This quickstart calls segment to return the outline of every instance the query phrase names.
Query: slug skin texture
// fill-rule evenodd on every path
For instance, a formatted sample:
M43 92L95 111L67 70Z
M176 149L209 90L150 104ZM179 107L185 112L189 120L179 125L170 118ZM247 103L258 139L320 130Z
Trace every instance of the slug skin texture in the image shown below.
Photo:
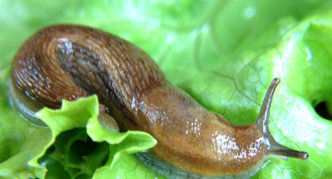
M103 112L108 111L110 117L102 120L115 120L122 130L140 130L150 133L159 143L150 151L166 162L185 171L201 175L231 175L243 173L257 166L267 155L279 155L304 159L308 157L307 153L293 150L278 144L271 135L268 129L268 118L274 92L280 80L276 78L272 80L271 84L264 99L260 113L256 122L250 125L241 126L233 125L220 115L209 111L199 104L187 94L170 84L156 63L141 49L127 41L102 31L88 27L71 25L57 25L40 30L24 43L15 56L12 69L12 87L18 93L26 95L28 100L42 106L53 108L60 108L62 100L73 100L93 94L97 94Z

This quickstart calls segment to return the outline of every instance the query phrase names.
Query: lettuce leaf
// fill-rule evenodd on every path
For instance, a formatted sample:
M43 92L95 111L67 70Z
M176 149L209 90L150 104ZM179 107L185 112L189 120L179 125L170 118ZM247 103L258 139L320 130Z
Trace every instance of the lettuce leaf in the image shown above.
M98 121L98 100L96 96L87 98L72 102L64 101L60 110L53 110L45 108L38 112L37 116L49 126L52 134L51 144L55 142L55 138L57 136L61 133L72 129L85 128L86 131L79 130L71 131L60 138L55 144L55 151L50 154L54 160L58 160L69 174L70 178L81 178L83 177L90 178L94 175L105 178L114 176L116 178L117 174L111 171L115 168L114 166L123 155L128 155L132 153L144 151L152 147L156 144L156 140L153 137L146 133L138 131L128 131L124 133L119 133L115 131L105 130ZM98 143L93 146L93 143L83 143L78 141L86 141L87 135L91 138L91 140ZM107 175L103 173L109 173L114 175Z
M270 130L277 141L290 147L309 152L309 159L304 161L293 159L287 161L277 158L270 158L265 166L252 178L330 178L332 174L332 121L321 116L315 111L315 107L323 102L327 104L327 110L331 111L332 98L329 92L332 87L331 75L332 9L330 0L301 0L240 1L236 0L222 1L185 0L179 1L123 1L119 2L86 0L82 1L48 0L43 3L37 0L20 0L16 1L4 0L0 2L0 21L3 26L0 30L0 96L0 178L29 178L33 177L60 178L163 178L143 166L131 153L148 149L156 143L147 133L131 131L121 134L104 130L97 122L97 100L95 96L72 103L66 102L60 111L45 109L37 113L51 128L42 128L31 125L20 118L17 112L10 107L7 90L11 60L16 51L26 38L37 30L50 24L63 23L86 24L116 34L138 45L155 59L171 82L186 91L204 106L223 115L232 122L238 124L249 124L256 120L263 97L271 79L278 76L282 81L276 93L271 112Z

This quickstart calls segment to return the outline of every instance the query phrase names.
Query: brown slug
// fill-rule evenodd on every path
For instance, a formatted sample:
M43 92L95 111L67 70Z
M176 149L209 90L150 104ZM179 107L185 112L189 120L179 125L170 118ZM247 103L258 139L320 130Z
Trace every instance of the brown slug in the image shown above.
M101 115L107 115L102 119L111 121L115 119L122 129L129 130L140 130L150 133L158 142L156 146L151 149L152 154L166 162L182 170L200 175L214 176L219 175L234 175L244 173L258 166L268 155L275 155L305 159L309 157L307 153L293 150L278 144L271 135L268 128L268 120L273 94L279 82L278 78L273 79L264 99L257 121L249 125L234 125L227 121L223 116L209 111L203 107L181 90L171 85L155 62L142 50L129 42L118 37L99 30L83 26L67 25L57 25L40 30L26 41L18 51L13 61L11 83L12 99L16 107L24 113L30 113L43 106L54 108L60 108L62 100L73 100L93 94L97 94L101 105ZM108 111L109 117L104 111ZM22 114L30 116L32 114Z

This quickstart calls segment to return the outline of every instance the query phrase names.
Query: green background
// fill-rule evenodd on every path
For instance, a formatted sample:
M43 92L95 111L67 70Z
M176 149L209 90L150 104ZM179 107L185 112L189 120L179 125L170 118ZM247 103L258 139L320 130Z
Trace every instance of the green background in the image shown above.
M44 1L34 0L0 0L0 7L0 147L0 177L8 178L15 177L25 178L45 175L45 168L35 163L39 157L44 156L40 161L48 161L49 177L94 177L155 178L155 174L147 169L134 158L126 153L131 153L130 146L136 141L132 141L129 134L125 136L123 141L113 147L106 137L97 144L89 144L86 133L92 138L101 132L80 130L74 131L76 137L68 139L60 134L64 130L83 126L93 119L86 119L86 123L81 123L59 129L51 127L51 130L34 127L22 121L8 103L7 87L11 61L19 46L31 35L39 29L52 24L82 24L98 28L117 35L132 42L140 47L155 59L171 82L186 91L207 108L223 115L232 122L238 124L249 124L256 120L262 100L270 82L273 77L281 77L281 83L276 92L272 107L270 129L277 141L292 148L309 152L309 159L304 161L295 159L284 160L277 158L270 158L268 164L253 178L328 178L332 176L332 122L318 115L313 108L318 104L324 101L331 110L332 68L332 1L306 0L247 0L209 1L199 0L141 1L71 0ZM94 150L74 157L75 146L80 145L77 141L83 141L85 145L95 145ZM140 145L145 151L144 142L147 136L148 146L153 146L153 140L147 135L138 133L142 136ZM113 162L113 170L101 172L99 166L110 167ZM91 162L96 166L88 166L90 159L99 157L99 161ZM65 143L72 147L63 149L61 143ZM116 163L113 156L120 156ZM88 100L87 106L95 104ZM52 145L53 150L45 150ZM46 112L45 116L49 116L51 112ZM99 172L94 173L97 167Z

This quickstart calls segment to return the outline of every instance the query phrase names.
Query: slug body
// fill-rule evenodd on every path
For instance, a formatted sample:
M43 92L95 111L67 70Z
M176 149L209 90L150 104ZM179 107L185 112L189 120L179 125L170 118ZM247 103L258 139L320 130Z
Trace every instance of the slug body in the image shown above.
M230 175L243 173L255 167L267 156L271 154L294 157L305 159L308 155L304 152L298 152L282 146L275 141L267 128L269 111L274 91L280 79L274 79L266 95L257 121L251 125L237 126L230 123L220 115L207 110L197 103L187 94L171 85L155 62L145 53L134 45L120 38L96 29L80 26L60 25L46 28L38 32L26 41L16 54L13 64L12 89L26 96L29 101L41 106L56 108L60 107L62 100L73 100L97 93L101 106L105 106L110 115L114 117L122 128L132 130L141 130L150 133L159 143L152 149L152 153L168 163L183 170L201 175Z

